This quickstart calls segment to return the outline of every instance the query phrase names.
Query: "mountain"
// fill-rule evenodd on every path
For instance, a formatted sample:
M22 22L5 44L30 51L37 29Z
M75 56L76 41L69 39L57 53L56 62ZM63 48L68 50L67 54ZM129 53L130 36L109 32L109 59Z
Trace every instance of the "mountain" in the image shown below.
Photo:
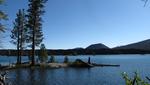
M150 39L149 39L135 43L130 44L123 46L112 48L115 49L131 49L144 50L150 50Z
M99 44L93 44L87 47L86 49L108 49L110 48L101 43L97 43Z
M84 48L80 47L76 47L78 48L73 48L73 50L84 50Z

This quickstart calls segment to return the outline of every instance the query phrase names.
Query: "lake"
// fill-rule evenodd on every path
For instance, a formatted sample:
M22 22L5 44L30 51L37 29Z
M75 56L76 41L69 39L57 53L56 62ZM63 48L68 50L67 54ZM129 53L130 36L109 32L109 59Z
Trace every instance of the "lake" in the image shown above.
M91 62L97 63L108 64L118 64L121 66L119 67L103 67L83 68L70 68L50 69L20 69L12 70L8 72L9 80L14 85L125 85L125 81L122 78L121 74L122 72L126 72L130 75L128 76L133 76L135 71L137 71L144 80L146 80L145 76L149 76L150 78L150 55L97 55L93 56L89 55L83 55L79 56L69 56L68 55L69 61L73 61L78 58L78 59L82 59L82 60L87 62L88 61L88 57L91 57ZM9 57L5 56L7 57L0 57L0 63L3 64L13 63L16 61L16 57ZM63 62L64 58L64 56L56 56L55 59L58 62ZM27 57L23 57L23 61L27 61Z

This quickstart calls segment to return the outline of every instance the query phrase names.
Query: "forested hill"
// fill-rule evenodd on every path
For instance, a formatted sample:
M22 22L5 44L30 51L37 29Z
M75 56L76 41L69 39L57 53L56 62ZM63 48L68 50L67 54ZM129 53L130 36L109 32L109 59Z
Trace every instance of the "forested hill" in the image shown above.
M94 50L80 49L70 49L68 50L47 50L48 55L101 55L108 54L106 55L111 54L150 54L150 51L143 50L129 49L120 49L122 50L118 49L102 49ZM12 49L10 50L0 50L0 55L7 56L17 56L17 50L12 50ZM24 50L22 53L22 55L29 56L31 52L31 50ZM36 50L36 55L38 55L39 51L40 50Z
M103 44L102 43L89 45L88 47L84 48L66 49L67 50L61 49L57 49L53 50L51 49L47 49L48 56L49 55L94 55L109 54L150 54L150 39L147 40L141 41L139 42L126 45L118 47L112 48L110 48ZM13 49L1 49L0 51L0 55L4 55L15 56L17 55L17 50ZM22 50L22 55L27 55L31 54L31 50L24 50L23 52ZM36 50L36 55L38 55L39 51L40 50Z
M145 50L150 50L150 39L146 40L134 43L122 46L113 48L114 49L132 49Z

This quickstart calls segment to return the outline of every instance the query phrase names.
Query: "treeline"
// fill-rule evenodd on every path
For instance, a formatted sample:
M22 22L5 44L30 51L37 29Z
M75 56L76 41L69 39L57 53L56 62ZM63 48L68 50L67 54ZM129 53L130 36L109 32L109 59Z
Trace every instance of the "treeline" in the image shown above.
M47 50L48 55L102 55L117 54L150 54L150 51L149 50L145 50L131 49L102 49L96 50L90 49L92 50L88 49L76 49L62 50L54 50L48 49L50 50ZM13 49L8 49L6 50L0 50L0 55L5 56L17 56L18 51ZM31 56L32 54L31 55L32 51L30 50L23 50L22 53L23 56ZM36 50L35 53L37 55L39 55L40 51L39 53L40 50Z

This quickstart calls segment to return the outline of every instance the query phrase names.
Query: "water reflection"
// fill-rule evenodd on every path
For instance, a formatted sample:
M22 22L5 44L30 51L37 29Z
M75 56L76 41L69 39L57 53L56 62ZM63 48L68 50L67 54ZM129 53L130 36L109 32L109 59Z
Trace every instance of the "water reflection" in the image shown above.
M45 69L15 69L17 70L13 70L13 72L10 72L10 76L12 76L9 78L12 78L11 81L13 85L47 85L47 78L46 80L47 76L47 73ZM14 75L11 75L12 74Z
M69 68L51 69L42 69L37 68L33 69L21 69L11 70L9 73L9 75L12 81L13 81L13 85L113 85L124 85L124 81L121 76L121 72L127 72L130 76L133 74L130 74L136 71L140 72L140 76L141 74L143 78L149 74L150 67L149 69L148 67L150 63L149 61L150 59L149 55L145 55L143 56L139 55L134 57L131 55L120 55L120 58L118 55L118 59L115 55L110 55L112 56L107 58L108 55L103 57L99 56L92 57L92 61L98 63L118 64L122 65L121 66L116 68L114 67L96 67L88 69L89 68ZM76 57L69 58L73 60L77 58ZM83 60L87 61L87 57L83 56L86 58ZM127 56L128 58L128 59L126 58ZM130 56L131 58L128 57ZM134 59L134 63L133 61Z
M34 69L20 69L14 70L14 71L10 73L15 75L11 75L14 76L13 81L13 85L65 85L63 84L68 85L77 85L75 84L80 83L80 85L87 84L85 85L89 85L89 82L92 81L91 73L91 69L85 68L84 69L80 68L76 69L74 68L70 68L54 69L43 69L38 68Z

